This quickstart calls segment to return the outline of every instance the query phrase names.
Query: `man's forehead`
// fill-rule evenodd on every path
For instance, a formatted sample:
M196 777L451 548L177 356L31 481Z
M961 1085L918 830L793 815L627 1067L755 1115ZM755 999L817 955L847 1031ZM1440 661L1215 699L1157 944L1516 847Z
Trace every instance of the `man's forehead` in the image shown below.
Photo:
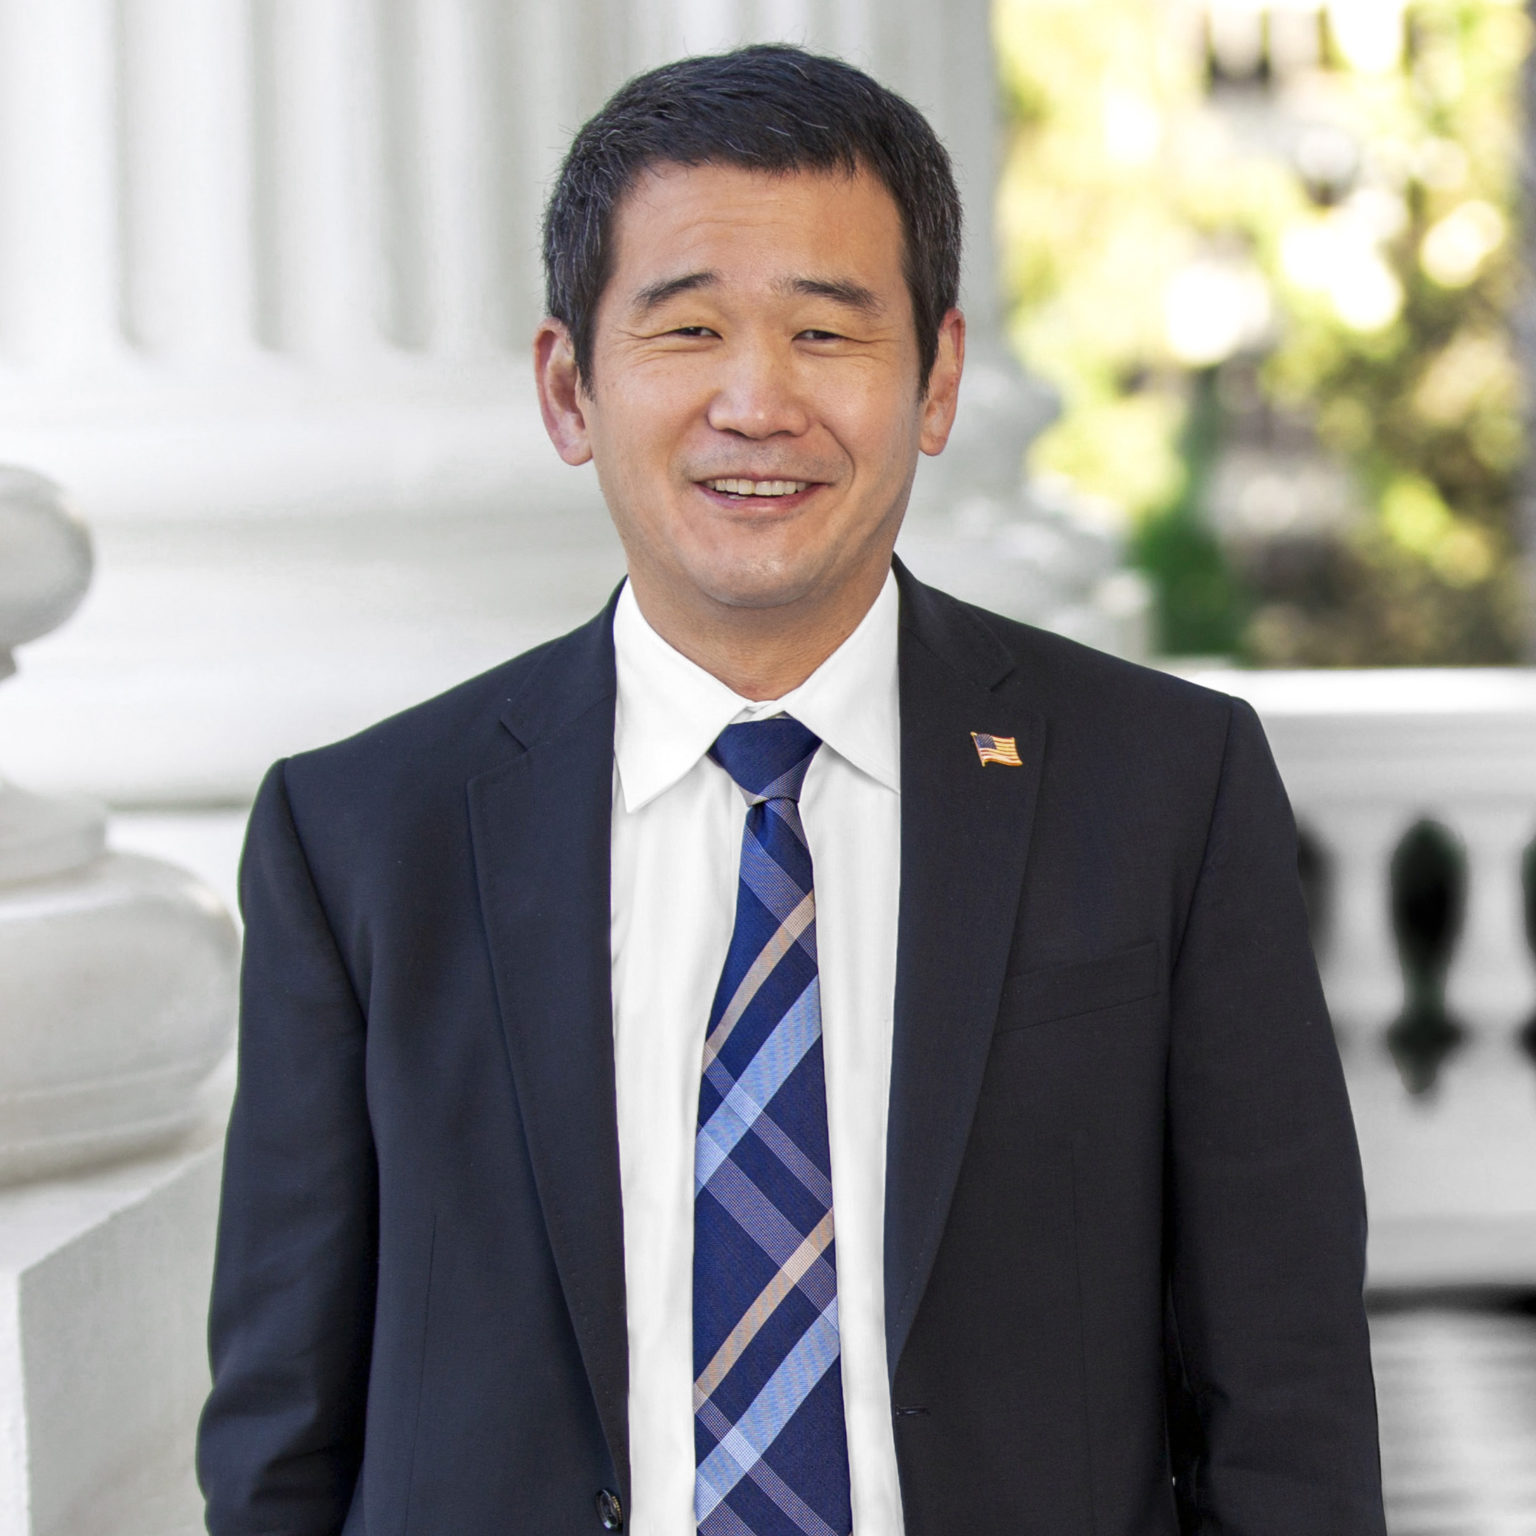
M670 217L685 222L702 214L707 218L711 206L729 206L737 217L784 206L785 202L834 200L841 207L848 199L887 204L898 228L901 216L885 183L868 168L812 167L780 171L741 166L728 162L681 163L661 160L642 168L615 202L610 231L621 240L627 226Z
M781 172L709 162L695 166L663 162L648 167L617 203L610 231L613 255L609 278L622 278L621 302L647 309L685 292L701 292L721 283L737 249L755 247L757 255L784 256L779 270L767 276L772 289L785 296L823 296L871 310L885 306L874 291L880 277L898 277L905 240L897 205L884 184L871 171L815 168Z

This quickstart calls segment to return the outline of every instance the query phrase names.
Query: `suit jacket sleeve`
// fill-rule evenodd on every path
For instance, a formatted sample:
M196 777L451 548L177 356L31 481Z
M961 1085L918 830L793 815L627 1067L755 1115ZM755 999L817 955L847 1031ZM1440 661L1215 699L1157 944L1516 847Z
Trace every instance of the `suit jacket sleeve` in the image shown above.
M1363 1305L1365 1214L1359 1157L1335 1043L1311 952L1297 872L1294 820L1258 721L1247 703L1234 701L1202 866L1173 966L1167 1157L1172 1375L1191 1412L1169 1414L1184 1529L1217 1536L1383 1536L1375 1402Z
M341 958L299 840L280 763L266 776L253 809L239 881L245 929L238 1087L228 1133L210 1324L213 1388L199 1428L198 1462L212 1536L314 1536L339 1531L347 1515L361 1456L376 1268L376 1172L365 1096L363 1011Z

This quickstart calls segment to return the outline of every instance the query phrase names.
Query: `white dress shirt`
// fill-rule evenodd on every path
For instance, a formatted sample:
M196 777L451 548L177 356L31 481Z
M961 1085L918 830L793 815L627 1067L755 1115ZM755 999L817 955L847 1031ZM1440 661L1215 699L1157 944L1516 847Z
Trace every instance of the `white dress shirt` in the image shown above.
M705 1027L732 931L746 802L726 772L705 755L726 724L787 712L821 738L799 801L813 861L841 1343L853 1520L857 1536L901 1536L902 1522L886 1359L883 1280L883 1213L900 865L897 591L892 576L857 629L802 685L776 700L753 704L676 651L650 627L626 584L613 618L617 681L612 836L611 958L628 1328L632 1536L683 1536L696 1530L692 1299L695 1140Z

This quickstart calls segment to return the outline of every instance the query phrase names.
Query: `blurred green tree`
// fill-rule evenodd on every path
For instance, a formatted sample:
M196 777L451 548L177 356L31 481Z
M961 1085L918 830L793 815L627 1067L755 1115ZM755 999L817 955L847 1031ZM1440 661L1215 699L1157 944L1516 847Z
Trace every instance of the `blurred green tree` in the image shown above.
M1132 553L1157 587L1161 646L1171 654L1222 652L1263 665L1502 663L1521 656L1528 624L1516 531L1523 393L1510 328L1519 280L1514 204L1521 129L1516 88L1530 26L1513 0L1160 4L1136 0L999 0L996 29L1012 125L999 208L1016 343L1025 359L1062 391L1064 415L1032 450L1036 472L1062 475L1128 513Z

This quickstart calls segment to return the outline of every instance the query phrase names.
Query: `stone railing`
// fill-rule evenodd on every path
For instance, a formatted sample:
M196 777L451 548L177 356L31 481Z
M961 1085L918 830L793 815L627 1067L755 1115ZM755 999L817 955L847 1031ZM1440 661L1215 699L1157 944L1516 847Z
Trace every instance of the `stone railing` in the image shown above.
M150 1506L178 1524L196 1513L189 1468L191 1424L208 1379L203 1337L226 1085L210 1080L231 1042L238 943L230 919L207 888L177 867L107 848L105 810L85 798L49 798L0 782L0 1536L142 1536L133 1513ZM50 481L28 472L0 467L0 676L11 667L11 649L64 621L84 594L91 574L91 542Z
M1432 671L1269 673L1215 672L1199 679L1250 698L1263 720L1297 813L1319 957L1349 1081L1371 1198L1371 1281L1380 1286L1536 1283L1536 671Z

